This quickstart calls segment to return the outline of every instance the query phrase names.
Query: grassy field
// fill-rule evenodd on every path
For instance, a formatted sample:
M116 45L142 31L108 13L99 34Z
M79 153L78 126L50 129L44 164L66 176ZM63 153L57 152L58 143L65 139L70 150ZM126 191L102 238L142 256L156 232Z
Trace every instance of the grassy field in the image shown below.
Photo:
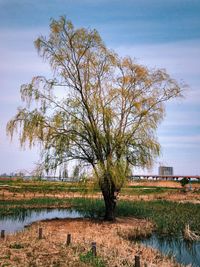
M19 180L13 181L15 180L12 180L8 181L0 181L0 188L4 188L10 191L10 192L19 193L30 193L28 192L35 193L57 193L70 192L74 192L87 193L91 191L98 191L98 188L92 185L93 186L86 185L83 183L76 183L58 182L38 181L23 181Z
M121 193L125 195L127 194L134 195L144 195L155 194L159 194L173 192L177 192L181 189L177 188L161 187L152 186L148 186L136 185L133 186L131 185L124 188L123 188Z
M31 181L15 180L17 181L12 180L8 180L4 181L0 180L0 190L4 189L14 193L22 193L20 194L27 193L47 193L45 194L52 193L64 193L73 192L71 193L77 192L85 194L90 193L95 193L100 192L98 185L93 183L73 182L59 182L37 181ZM174 187L167 187L167 183L165 184L166 186L156 186L156 183L152 183L154 184L149 186L138 182L133 185L131 183L127 183L121 192L122 196L124 194L138 195L143 194L159 194L168 192L172 191L174 192L180 190L180 186L179 182L175 183Z
M23 218L28 216L32 209L51 208L66 209L72 209L78 211L87 219L73 220L57 220L46 222L39 222L35 225L44 225L46 234L44 239L40 241L35 236L37 229L34 225L29 229L18 234L9 236L6 240L0 244L0 266L23 266L25 260L28 266L38 266L38 256L41 266L66 266L67 261L69 266L92 266L96 267L117 266L133 266L132 259L136 252L140 251L143 261L156 266L181 266L176 264L170 259L164 258L159 254L151 249L145 249L129 241L130 239L141 238L155 231L161 235L182 238L185 226L189 224L192 231L200 232L200 206L198 198L198 191L183 193L179 183L162 183L160 187L158 182L139 182L127 184L123 189L120 195L116 210L117 222L111 224L102 222L104 211L104 203L97 186L93 184L74 183L37 181L26 182L22 181L0 181L0 219L5 218ZM73 235L73 245L67 249L64 243L63 235L70 231ZM97 257L92 257L89 245L94 240L96 241L100 250ZM45 253L41 255L40 245ZM49 262L49 258L52 258L52 262ZM197 204L192 202L197 200ZM110 237L105 239L104 236ZM52 245L54 249L52 252Z
M0 180L0 191L4 187L8 189L12 192L21 192L19 193L28 192L39 192L43 193L44 192L48 193L57 192L100 192L97 184L90 182L87 183L83 182L61 182L51 181L27 180L17 179L19 180ZM131 194L138 194L142 193L146 194L157 193L163 193L171 191L175 191L180 190L181 186L180 182L176 181L169 181L137 180L135 181L131 181L126 184L122 190L122 194L130 193ZM200 190L200 182L191 182L192 187ZM186 186L189 187L189 185Z

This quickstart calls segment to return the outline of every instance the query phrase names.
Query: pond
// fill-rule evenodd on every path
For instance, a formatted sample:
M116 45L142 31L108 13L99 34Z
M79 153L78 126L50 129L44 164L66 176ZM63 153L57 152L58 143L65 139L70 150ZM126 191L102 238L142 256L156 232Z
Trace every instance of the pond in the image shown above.
M200 242L190 242L186 241L182 238L174 238L160 237L156 234L153 234L151 237L141 241L141 243L159 250L161 253L166 255L173 256L175 257L176 261L185 265L191 264L192 267L199 267L200 265Z
M51 219L58 218L78 218L83 217L80 212L74 210L66 209L28 209L24 210L19 213L12 216L10 215L0 219L0 230L4 230L8 233L13 233L17 231L23 230L24 227L34 222L41 220Z

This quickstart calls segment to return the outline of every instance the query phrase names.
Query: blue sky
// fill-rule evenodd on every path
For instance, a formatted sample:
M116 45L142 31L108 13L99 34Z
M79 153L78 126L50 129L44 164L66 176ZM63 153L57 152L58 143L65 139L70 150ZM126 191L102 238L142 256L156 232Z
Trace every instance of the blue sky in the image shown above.
M49 75L49 67L38 56L32 42L41 34L48 35L48 26L51 18L58 18L62 15L66 15L77 26L93 28L97 29L108 47L114 49L121 55L130 55L138 60L137 61L150 67L166 68L171 75L179 81L183 80L190 87L185 94L185 99L173 101L167 105L165 119L159 128L158 133L159 139L162 146L162 154L155 164L155 168L149 172L157 173L158 164L173 166L176 174L200 174L200 57L200 0L170 0L166 1L154 0L126 0L122 1L114 0L45 0L41 1L21 0L0 0L0 133L0 173L5 172L9 173L21 170L32 170L35 162L39 159L39 152L38 147L32 150L20 148L16 137L11 144L5 133L6 122L16 113L17 107L21 105L19 89L21 84L29 82L32 76L39 74Z

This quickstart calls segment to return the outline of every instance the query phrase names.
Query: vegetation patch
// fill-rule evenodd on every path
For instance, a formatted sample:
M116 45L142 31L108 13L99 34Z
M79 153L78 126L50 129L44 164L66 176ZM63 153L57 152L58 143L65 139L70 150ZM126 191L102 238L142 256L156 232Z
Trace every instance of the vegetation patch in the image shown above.
M130 186L122 189L122 194L138 195L142 195L157 194L161 194L171 192L175 192L179 190L176 188L159 187L147 186Z
M24 244L18 243L14 243L10 244L9 248L14 249L21 249L25 247Z
M23 220L23 218L27 217L31 213L31 209L36 209L38 210L42 208L70 208L71 204L69 199L46 198L45 198L35 198L31 199L17 200L10 201L12 200L0 200L0 219L3 219L4 217Z
M154 222L157 230L159 234L164 235L174 235L178 237L181 236L185 228L185 225L189 224L192 231L197 231L200 227L200 204L185 203L181 203L162 200L158 200L156 201L119 201L116 212L116 216L121 217L128 217L143 218L148 219ZM76 209L81 212L87 217L94 218L102 218L104 213L104 206L103 201L96 199L91 200L87 199L74 199L70 202L76 207Z
M89 251L85 254L80 254L80 261L85 262L83 263L89 264L94 267L105 267L107 266L105 262L106 261L104 261L98 256L94 256L91 251Z
M127 217L144 218L152 221L155 223L158 233L164 235L171 235L182 236L186 225L190 226L191 231L198 231L200 228L200 204L185 203L173 202L164 200L150 201L124 201L120 200L117 205L116 214L117 217ZM12 217L18 218L21 216L22 220L30 211L26 207L32 208L49 207L65 208L70 207L80 212L85 217L96 219L103 218L104 214L104 203L101 199L78 198L67 199L49 198L40 198L36 199L11 201L0 201L0 218L7 217L7 218Z

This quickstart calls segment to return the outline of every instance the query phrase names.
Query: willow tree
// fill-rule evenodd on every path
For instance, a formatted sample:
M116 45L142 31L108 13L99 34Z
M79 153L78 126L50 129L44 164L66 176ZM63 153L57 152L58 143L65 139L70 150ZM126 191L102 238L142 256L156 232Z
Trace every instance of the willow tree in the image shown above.
M156 137L157 126L164 116L164 103L170 99L179 96L181 89L180 85L163 70L151 70L144 66L138 64L129 57L122 58L106 47L97 31L83 28L75 29L72 23L62 16L58 21L52 20L50 26L50 33L48 38L41 36L34 42L40 56L50 64L52 71L52 78L48 79L42 76L35 76L30 83L21 86L21 94L24 107L18 109L16 116L8 122L7 131L12 137L15 130L19 133L21 145L28 144L32 146L41 143L43 162L47 170L58 168L70 160L79 160L87 163L92 166L102 192L105 204L105 219L110 220L115 219L116 196L120 191L127 177L131 166L138 166L143 167L150 166L155 158L159 155L160 147Z

